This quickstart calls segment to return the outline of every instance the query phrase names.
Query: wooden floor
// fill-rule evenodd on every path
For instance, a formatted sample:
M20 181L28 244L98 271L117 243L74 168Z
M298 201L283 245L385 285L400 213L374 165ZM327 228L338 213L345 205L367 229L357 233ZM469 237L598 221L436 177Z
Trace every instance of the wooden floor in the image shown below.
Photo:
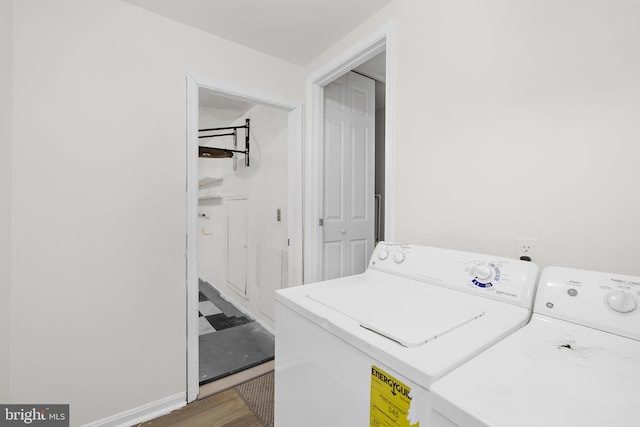
M186 406L167 415L138 425L146 427L168 427L172 426L199 427L265 427L249 408L235 390L232 388L227 390L191 403Z

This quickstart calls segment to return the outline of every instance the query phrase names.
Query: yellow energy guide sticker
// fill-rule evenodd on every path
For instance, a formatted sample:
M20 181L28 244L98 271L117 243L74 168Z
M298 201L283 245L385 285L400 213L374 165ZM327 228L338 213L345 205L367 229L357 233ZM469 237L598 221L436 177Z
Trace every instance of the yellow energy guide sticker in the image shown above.
M370 410L370 427L419 427L419 422L411 425L408 418L409 410L412 400L409 387L378 367L372 365L371 370L371 387Z

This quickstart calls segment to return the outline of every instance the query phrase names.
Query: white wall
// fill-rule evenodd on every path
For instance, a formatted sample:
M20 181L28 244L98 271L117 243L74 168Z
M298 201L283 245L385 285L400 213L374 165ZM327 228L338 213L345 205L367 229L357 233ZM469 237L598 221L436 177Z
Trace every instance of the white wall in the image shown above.
M640 233L640 143L640 54L640 2L627 0L507 1L442 0L423 2L396 0L311 64L306 71L311 72L386 21L395 19L397 31L397 164L397 240L511 256L515 256L515 237L538 237L540 255L535 261L542 266L551 264L640 275L640 247L636 241Z
M186 227L186 73L300 101L304 95L304 75L301 69L116 0L26 0L14 3L14 84L13 215L14 220L11 367L11 389L13 402L71 403L72 426L87 423L169 397L183 396L186 389L185 235Z
M10 333L11 264L10 260L11 222L11 148L12 126L12 69L13 65L12 54L13 33L12 26L12 0L0 0L0 402L9 402L9 377L10 369L9 364L10 356L9 351Z
M199 172L201 177L212 176L225 179L221 184L208 187L200 191L201 194L221 194L225 198L221 201L206 202L199 205L199 212L204 213L210 218L198 218L198 229L210 234L199 233L198 250L198 266L200 275L205 278L227 298L268 327L274 329L274 321L269 316L271 310L260 302L261 293L260 284L264 284L264 272L259 276L259 264L265 254L261 249L280 251L285 261L287 257L287 162L288 111L257 105L232 123L223 124L216 121L214 111L207 115L207 109L201 109L199 127L210 127L244 125L245 119L250 118L251 163L249 167L244 166L244 155L238 155L237 169L233 171L233 159L199 159ZM228 196L248 196L248 242L247 295L240 295L227 281L227 210ZM231 149L231 136L209 141L211 146L226 146ZM239 129L238 148L244 150L244 130ZM277 221L276 211L279 207L282 213L281 222ZM283 280L286 284L286 264L283 264ZM263 304L273 304L273 299L264 299Z

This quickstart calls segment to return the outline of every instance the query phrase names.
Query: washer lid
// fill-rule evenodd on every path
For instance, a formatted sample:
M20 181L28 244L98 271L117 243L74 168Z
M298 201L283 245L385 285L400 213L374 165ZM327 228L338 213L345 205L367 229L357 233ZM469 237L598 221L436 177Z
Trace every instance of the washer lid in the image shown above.
M433 289L420 283L382 283L373 281L365 283L352 282L314 288L308 292L307 297L357 321L364 328L397 342L406 347L415 347L426 343L484 315L484 311L477 307L470 307L459 303L453 298L443 299L440 292L437 296Z

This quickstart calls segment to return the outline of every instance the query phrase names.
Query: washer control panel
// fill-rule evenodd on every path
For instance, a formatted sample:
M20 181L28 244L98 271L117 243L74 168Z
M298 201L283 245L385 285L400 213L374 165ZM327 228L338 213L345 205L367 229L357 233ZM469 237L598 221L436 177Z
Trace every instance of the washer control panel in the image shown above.
M409 250L407 246L401 246L393 247L386 245L378 248L377 253L377 258L380 262L389 259L398 264L404 262L406 256L405 252ZM371 264L375 265L375 259Z
M548 267L542 273L538 287L534 310L535 312L636 339L640 339L640 277L628 276L609 273L557 267Z
M481 288L489 288L494 286L494 284L499 283L501 276L500 266L494 262L478 262L470 266L469 271L470 275L474 278L470 279L474 285Z
M518 260L473 253L423 246L380 242L375 248L368 267L437 285L455 288L465 291L531 308L538 275L538 267L532 263Z

